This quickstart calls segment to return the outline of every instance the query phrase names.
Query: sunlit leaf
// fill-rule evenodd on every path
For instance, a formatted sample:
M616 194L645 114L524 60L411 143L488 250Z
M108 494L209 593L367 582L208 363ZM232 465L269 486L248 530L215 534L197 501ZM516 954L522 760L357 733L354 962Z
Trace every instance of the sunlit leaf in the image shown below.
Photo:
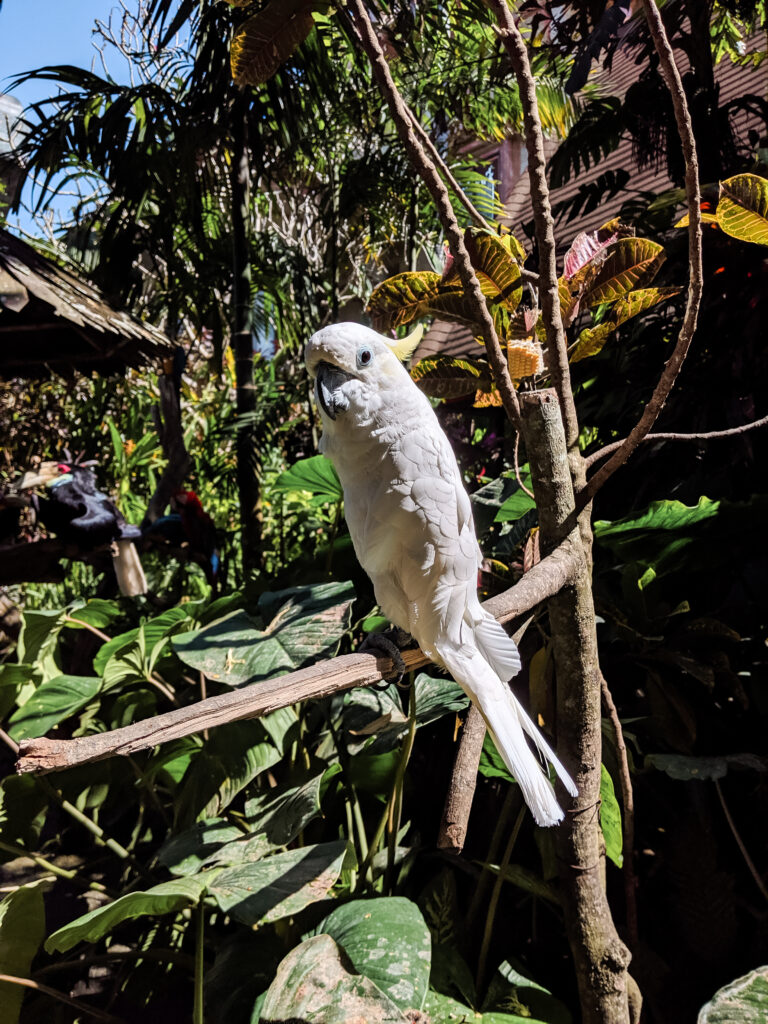
M620 239L609 248L607 257L593 281L588 286L584 300L587 305L591 307L618 299L633 289L644 277L663 254L663 248L659 244L647 239L630 237Z
M748 173L734 176L720 183L721 194L716 213L717 221L722 230L728 234L741 240L759 244L768 245L768 180L757 175Z
M321 454L300 460L277 477L271 489L275 493L309 492L312 496L309 505L314 506L338 502L343 499L343 493L338 476L330 460Z
M278 69L307 37L313 28L312 3L305 0L273 0L266 7L251 16L237 29L231 43L230 56L232 75L238 86L262 84L271 78Z
M701 1009L696 1024L763 1024L768 1017L768 965L756 969L720 989L711 1000Z
M44 735L55 725L67 719L83 708L95 698L102 686L102 680L97 677L86 677L62 675L41 684L22 707L18 708L10 718L11 727L8 733L16 740Z
M600 352L611 334L616 330L617 324L612 319L595 327L582 330L579 335L576 345L570 356L570 362L574 363Z
M600 823L605 842L606 856L618 867L622 867L623 861L622 849L623 839L620 808L616 797L612 779L605 766L601 764L600 803Z
M432 272L403 272L387 279L374 289L367 304L367 310L377 330L391 329L406 324L425 314L431 300L436 297L441 281L440 275Z
M660 303L664 302L681 293L682 289L671 287L664 287L660 288L653 288L635 289L618 301L610 311L610 319L619 325Z
M478 390L487 390L492 385L487 366L474 363L469 360L445 356L420 360L411 370L411 376L420 389L432 397L447 398L457 398L473 394Z

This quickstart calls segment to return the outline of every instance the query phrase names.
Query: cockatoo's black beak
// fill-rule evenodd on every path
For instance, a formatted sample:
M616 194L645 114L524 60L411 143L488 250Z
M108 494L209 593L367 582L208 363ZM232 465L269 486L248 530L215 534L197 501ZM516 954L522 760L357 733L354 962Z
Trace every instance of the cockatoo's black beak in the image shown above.
M335 420L338 412L346 410L349 404L348 398L340 390L342 385L353 376L337 367L322 360L317 367L315 393L318 404L330 419Z

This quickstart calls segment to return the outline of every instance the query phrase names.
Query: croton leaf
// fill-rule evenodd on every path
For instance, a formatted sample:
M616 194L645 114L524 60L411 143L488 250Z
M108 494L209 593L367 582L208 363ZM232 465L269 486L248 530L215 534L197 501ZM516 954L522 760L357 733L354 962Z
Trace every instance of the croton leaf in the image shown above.
M617 234L610 234L606 237L600 237L600 232L581 232L574 239L564 259L563 277L567 280L573 278L575 274L602 252L618 238Z
M615 301L632 290L637 284L658 267L659 261L663 256L663 247L648 239L630 237L618 240L609 248L608 255L598 274L586 289L585 301L588 306L596 306L606 302Z
M372 293L367 305L367 309L377 330L391 329L408 323L425 314L429 301L437 295L441 280L439 273L426 272L405 272L389 278L376 287Z
M663 287L659 288L649 288L635 289L621 299L615 304L610 313L611 320L619 325L660 303L680 294L682 289L673 287Z
M491 379L486 367L468 360L449 357L438 357L431 359L424 359L411 369L411 376L420 389L432 397L447 398L456 398L474 394L478 391L488 391L491 386Z
M617 327L616 321L610 320L592 328L587 328L580 333L575 347L570 357L570 361L574 363L600 352L610 335Z
M759 244L768 245L768 180L755 174L746 173L734 176L720 183L721 194L716 213L717 221L723 231L741 240Z
M493 234L468 230L465 234L465 242L472 264L478 275L483 291L493 304L502 303L512 312L518 307L522 293L522 278L519 264L511 250L510 235L503 238ZM446 283L458 283L458 274L454 272Z
M273 0L267 6L247 19L237 30L232 40L230 51L231 70L236 86L260 85L272 77L278 69L307 37L313 28L312 3L305 0Z

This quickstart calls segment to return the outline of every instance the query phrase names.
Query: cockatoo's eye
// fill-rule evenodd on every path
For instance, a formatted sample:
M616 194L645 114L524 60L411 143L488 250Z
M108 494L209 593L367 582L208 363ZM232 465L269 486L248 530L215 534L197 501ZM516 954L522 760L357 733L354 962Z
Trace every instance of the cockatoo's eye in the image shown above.
M369 346L365 345L359 348L357 354L357 365L359 369L370 365L373 359L373 351Z

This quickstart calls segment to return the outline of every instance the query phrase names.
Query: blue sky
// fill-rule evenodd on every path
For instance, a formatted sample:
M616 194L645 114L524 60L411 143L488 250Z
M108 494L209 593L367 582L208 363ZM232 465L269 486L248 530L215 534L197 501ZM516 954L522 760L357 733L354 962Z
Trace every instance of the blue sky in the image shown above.
M92 46L92 32L96 18L106 22L113 7L113 0L3 0L0 10L0 92L9 92L11 80L18 74L47 65L70 64L90 68L94 57L99 58ZM11 93L25 105L50 95L50 85L43 83L26 83ZM20 221L22 227L31 230L30 218L22 215ZM99 63L95 70L102 70Z

